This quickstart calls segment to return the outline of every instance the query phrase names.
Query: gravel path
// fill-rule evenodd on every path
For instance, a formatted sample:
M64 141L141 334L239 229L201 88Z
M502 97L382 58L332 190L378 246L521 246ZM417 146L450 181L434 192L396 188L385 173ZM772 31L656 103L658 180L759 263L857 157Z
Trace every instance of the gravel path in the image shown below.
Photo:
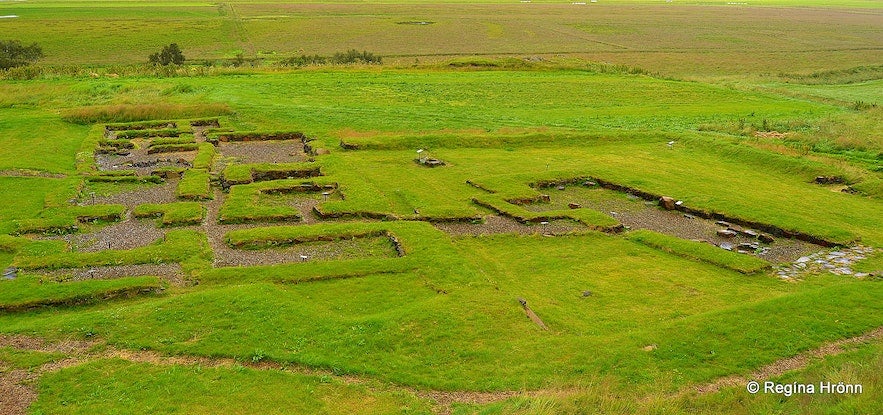
M298 140L290 140L276 141L229 142L223 142L219 143L219 151L223 157L231 157L236 159L240 163L278 163L301 162L307 161L309 157L304 151L303 143Z

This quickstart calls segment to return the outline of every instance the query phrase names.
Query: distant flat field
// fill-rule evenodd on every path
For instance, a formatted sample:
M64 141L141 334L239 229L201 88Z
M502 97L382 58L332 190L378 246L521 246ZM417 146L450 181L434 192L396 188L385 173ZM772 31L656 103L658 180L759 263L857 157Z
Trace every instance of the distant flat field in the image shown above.
M354 3L350 2L296 3L233 2L214 4L186 2L81 2L61 1L41 3L0 1L0 14L19 17L0 20L0 38L18 38L27 33L26 40L39 42L47 53L45 63L141 63L161 45L177 41L189 59L222 59L242 53L247 57L265 57L272 60L299 54L328 54L353 48L371 51L399 63L466 55L576 56L605 62L633 65L660 73L680 75L720 75L776 71L801 72L876 64L883 60L883 9L874 1L803 2L783 0L730 4L724 1L702 2L602 2L596 3L493 1L476 4L465 2L434 2Z

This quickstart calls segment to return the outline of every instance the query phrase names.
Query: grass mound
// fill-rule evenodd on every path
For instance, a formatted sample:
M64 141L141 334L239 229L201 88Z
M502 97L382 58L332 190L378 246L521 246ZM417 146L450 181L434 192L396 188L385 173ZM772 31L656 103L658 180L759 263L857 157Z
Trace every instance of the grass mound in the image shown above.
M159 223L163 227L172 226L176 226L197 225L201 223L205 215L205 209L199 202L176 202L165 204L144 204L140 205L134 209L133 215L138 218L160 218Z
M18 311L47 306L65 306L85 304L118 297L127 297L149 293L156 293L162 291L163 285L159 278L149 276L124 278L108 280L93 280L74 282L57 282L42 279L36 276L31 275L22 277L9 281L0 281L0 311Z
M76 232L80 223L85 222L111 222L121 220L126 208L122 205L113 204L108 205L68 206L70 207L45 209L39 218L31 219L24 219L16 221L16 233L23 234L39 233L44 234L56 234Z
M183 262L198 256L204 256L207 245L205 236L198 232L190 230L173 230L166 233L165 237L150 245L129 250L108 250L96 252L67 252L63 251L63 245L52 243L60 241L35 242L19 253L13 261L13 265L23 269L52 269L120 265L134 265L141 264Z
M213 198L210 186L210 174L204 169L198 169L194 168L186 171L178 184L176 191L177 197L182 199L197 200L207 200Z

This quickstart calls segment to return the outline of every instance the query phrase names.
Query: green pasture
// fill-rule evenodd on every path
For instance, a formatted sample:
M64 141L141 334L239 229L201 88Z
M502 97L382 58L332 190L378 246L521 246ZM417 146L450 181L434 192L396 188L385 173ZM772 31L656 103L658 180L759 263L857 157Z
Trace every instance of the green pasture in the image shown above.
M256 413L271 414L306 413L339 414L363 413L368 414L431 414L429 402L405 391L392 389L376 384L351 384L333 377L251 369L242 367L203 368L198 366L166 366L109 359L69 368L44 378L39 389L41 398L31 410L37 414L78 414L123 411L130 414L212 414L220 412L234 414ZM81 399L82 394L89 394L88 400Z
M600 180L648 194L671 196L689 208L847 245L858 243L878 250L854 265L854 272L879 273L883 243L879 49L880 3L866 0L761 0L738 6L725 1L603 1L581 5L566 1L312 2L58 1L0 2L0 25L0 37L40 42L47 56L39 65L0 74L0 268L17 267L17 277L0 280L0 336L27 335L51 341L92 340L97 344L64 369L43 366L66 356L0 346L0 378L12 370L46 368L31 384L38 394L29 414L202 413L545 414L612 413L880 413L880 338L848 345L840 355L810 358L795 370L773 377L782 382L830 380L865 383L862 396L792 397L749 395L741 384L702 394L696 388L730 375L747 376L759 368L883 326L880 278L811 273L791 282L778 279L769 262L661 233L623 230L609 213L573 206L554 187ZM218 136L297 131L286 138L308 145L296 163L239 163L210 142ZM93 153L148 148L175 159L177 150L198 150L190 169L178 164L138 177L134 166L103 172ZM155 220L163 235L132 249L81 250L70 239L142 219ZM62 281L50 270L164 264L182 268L177 278L146 276ZM302 54L328 55L353 48L383 55L384 65L281 68L280 60ZM521 222L570 221L574 231L554 234L504 232L480 237L449 229L491 229L493 213ZM288 263L214 267L225 251L254 256L295 253L298 246L338 248L324 259L291 257ZM182 68L143 68L147 54L176 41L190 61ZM219 116L202 143L190 128L190 120ZM162 170L184 173L163 193ZM817 176L842 178L841 185L815 185ZM438 158L445 165L431 168L415 161L421 157ZM592 194L623 197L620 193L591 186ZM158 200L130 201L139 190ZM106 123L118 132L119 141L105 136Z
M310 1L292 3L241 1L212 4L187 1L136 2L128 1L92 2L87 1L9 2L0 4L0 15L18 15L0 22L0 39L28 32L28 38L45 46L48 64L125 64L146 62L148 55L167 43L177 42L190 60L230 59L242 52L244 57L278 61L294 55L331 54L353 48L378 53L400 66L460 56L512 55L550 59L565 56L637 66L662 74L698 76L771 72L782 63L801 72L875 64L873 45L880 45L873 29L878 24L880 3L869 0L839 0L831 3L818 0L764 0L740 4L723 1L606 1L584 4L567 1L534 1L529 3L507 0L483 2L398 0L394 2ZM789 14L779 14L779 7L789 7Z

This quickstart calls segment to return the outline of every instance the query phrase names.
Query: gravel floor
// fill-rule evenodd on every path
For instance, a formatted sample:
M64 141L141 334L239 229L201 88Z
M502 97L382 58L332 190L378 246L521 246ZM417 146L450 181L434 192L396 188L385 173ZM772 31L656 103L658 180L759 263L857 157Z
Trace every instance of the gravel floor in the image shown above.
M45 239L64 240L74 251L87 252L93 252L111 249L118 250L126 250L146 246L163 237L165 233L162 229L156 227L154 220L147 219L141 220L130 218L124 221L108 225L95 232L82 234L51 236Z
M147 154L147 142L142 140L133 140L139 148L130 150L130 154L125 156L113 154L96 154L95 159L99 171L135 170L138 176L149 175L150 172L161 167L174 167L185 168L190 167L198 152L194 151L167 153ZM139 164L148 164L144 166L134 167Z
M543 233L553 235L564 234L576 230L584 230L587 228L575 221L561 220L552 221L547 225L529 225L523 224L512 219L495 215L489 215L484 217L485 222L480 224L460 223L433 223L436 228L452 235L461 236L466 235L471 236L475 236L495 234L519 234L523 235Z
M214 267L233 266L270 265L302 261L300 255L305 255L311 260L326 260L373 256L393 257L397 254L391 242L387 244L383 241L367 239L351 240L310 244L274 249L251 250L233 249L224 243L224 235L230 231L277 225L289 225L314 223L318 220L311 210L319 201L313 197L305 196L286 195L286 199L290 199L289 205L298 207L304 218L304 221L277 223L259 223L228 225L217 225L218 213L226 194L216 189L214 199L207 202L207 217L201 228L206 234L214 254Z
M547 189L551 199L550 203L531 204L523 206L528 210L539 211L566 209L569 203L577 203L586 208L595 209L614 217L624 225L632 229L647 229L685 239L705 241L717 245L726 242L736 245L743 242L755 242L755 239L738 235L734 237L723 237L716 234L717 230L725 228L711 220L689 216L677 211L668 211L658 208L656 203L643 200L638 197L600 188L587 188L580 186L567 186L565 190ZM770 249L758 256L775 263L790 262L800 257L824 249L819 246L794 239L776 238L772 244L760 244Z
M219 143L219 150L223 157L231 157L236 159L241 163L277 163L300 162L306 161L309 157L304 151L303 144L298 140L287 140L279 141L274 140L270 141L232 142L223 142Z
M95 204L121 204L126 206L130 209L134 209L138 205L146 203L153 203L157 204L166 203L171 203L177 201L175 193L177 188L178 180L170 179L163 184L157 185L146 185L137 190L122 192L106 196L95 196ZM91 200L87 196L84 204L91 204Z
M181 286L185 284L181 267L176 263L170 264L152 264L130 265L111 266L80 268L61 269L43 272L44 275L64 280L71 280L78 281L94 279L111 279L138 276L155 276L163 278L173 285Z

